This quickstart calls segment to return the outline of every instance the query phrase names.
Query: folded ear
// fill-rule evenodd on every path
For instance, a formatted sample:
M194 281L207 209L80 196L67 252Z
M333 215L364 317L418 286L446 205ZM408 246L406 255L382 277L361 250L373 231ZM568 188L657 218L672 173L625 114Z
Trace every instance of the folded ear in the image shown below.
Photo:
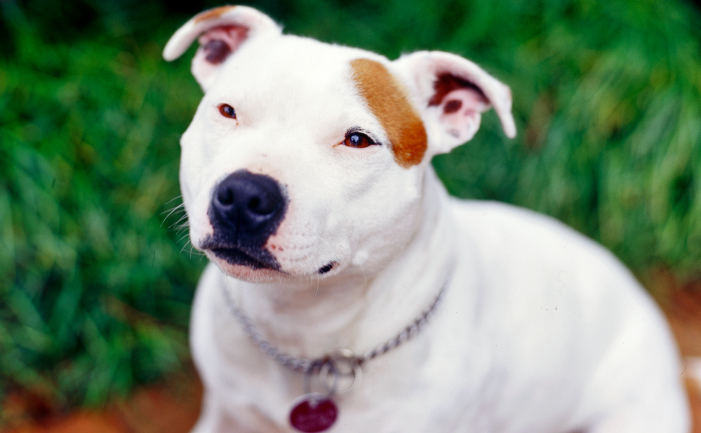
M205 92L210 85L224 61L244 43L249 40L262 34L281 34L281 28L268 16L252 8L244 6L224 6L202 12L191 19L180 28L176 32L169 40L163 52L163 57L168 61L175 60L183 54L197 37L200 45L192 62L192 73Z
M512 139L517 133L511 111L512 98L509 87L496 80L475 64L461 57L449 53L423 51L403 56L394 62L395 72L402 77L417 101L429 136L429 152L435 154L448 152L455 147L470 140L479 128L482 113L493 107L499 116L505 134Z

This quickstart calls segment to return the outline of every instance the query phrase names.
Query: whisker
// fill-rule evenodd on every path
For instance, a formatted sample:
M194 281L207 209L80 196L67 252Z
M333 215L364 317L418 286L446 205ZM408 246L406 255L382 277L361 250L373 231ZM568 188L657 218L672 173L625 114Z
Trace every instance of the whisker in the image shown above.
M179 195L177 196L165 203L166 205L179 198L182 198L182 195Z
M189 224L184 224L180 226L179 225L177 232L176 231L176 236L180 235L183 231L188 229L189 228Z
M184 214L174 223L169 226L169 228L172 228L178 225L184 220L188 220L188 218L187 214Z
M182 203L172 208L164 210L161 214L169 213L169 214L184 207L184 203Z
M162 226L170 215L179 210L184 210L184 203L181 203L181 204L173 208L169 211L167 210L162 213L162 214L168 212L168 213L164 218L161 224L161 226Z
M197 256L204 257L207 255L195 249L194 248L190 242L189 240L182 248L180 251L182 253L185 249L189 247L189 249L188 253L190 257L191 258L193 254Z

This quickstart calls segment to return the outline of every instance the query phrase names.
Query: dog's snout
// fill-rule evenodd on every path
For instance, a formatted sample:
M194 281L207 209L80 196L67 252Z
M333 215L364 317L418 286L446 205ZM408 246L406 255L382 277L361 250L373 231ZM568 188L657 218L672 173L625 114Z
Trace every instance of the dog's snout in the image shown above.
M231 246L253 248L260 248L271 234L275 233L284 215L287 201L281 187L276 180L269 176L252 173L246 170L239 170L229 175L215 187L209 213L216 238L226 245Z
M245 170L239 170L229 175L215 187L208 213L214 232L203 241L201 248L211 250L215 255L231 264L245 265L257 269L262 268L279 269L279 265L274 256L264 248L267 239L276 232L284 216L287 205L287 200L282 188L274 178L265 175L252 173Z
M245 170L239 170L225 178L216 188L212 203L213 216L215 228L235 230L237 238L266 238L275 231L285 210L286 200L280 187L274 179L266 175L254 174Z

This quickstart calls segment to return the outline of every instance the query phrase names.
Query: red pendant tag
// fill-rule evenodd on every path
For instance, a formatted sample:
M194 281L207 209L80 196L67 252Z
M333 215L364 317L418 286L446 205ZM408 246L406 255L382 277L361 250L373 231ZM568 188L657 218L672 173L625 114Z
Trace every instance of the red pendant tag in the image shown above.
M289 417L291 425L296 429L305 433L315 433L324 431L330 428L336 421L338 414L338 410L336 404L329 398L321 394L308 394L301 397L301 401L293 407Z

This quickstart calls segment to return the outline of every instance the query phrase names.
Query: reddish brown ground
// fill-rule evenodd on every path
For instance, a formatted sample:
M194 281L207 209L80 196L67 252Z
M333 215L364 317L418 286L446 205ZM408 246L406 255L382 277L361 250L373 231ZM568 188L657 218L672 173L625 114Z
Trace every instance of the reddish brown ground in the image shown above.
M137 391L129 400L112 403L102 411L83 410L67 414L54 413L49 404L34 396L16 393L5 400L0 408L0 420L6 424L0 427L1 433L188 433L195 421L198 413L202 389L194 373L190 370L171 377L166 383ZM674 290L672 296L665 302L668 317L684 355L701 356L701 283L696 287L687 287ZM701 390L698 385L687 381L694 417L694 433L701 433Z
M669 320L683 356L701 356L701 279L693 284L686 287L673 290L666 311ZM701 433L701 384L687 380L687 388L689 392L694 422L693 433Z
M187 371L173 376L165 383L138 390L129 400L114 402L101 411L82 410L67 414L61 414L51 410L50 405L35 396L17 393L10 395L0 408L1 420L8 424L4 429L0 427L1 433L188 433L195 422L199 411L202 388L192 368Z

